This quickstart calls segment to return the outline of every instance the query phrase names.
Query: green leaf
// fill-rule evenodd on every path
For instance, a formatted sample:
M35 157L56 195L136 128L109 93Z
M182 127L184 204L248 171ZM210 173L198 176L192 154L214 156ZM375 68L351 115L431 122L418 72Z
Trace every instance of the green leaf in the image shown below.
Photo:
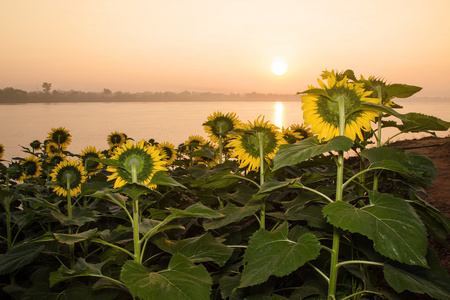
M241 207L239 207L229 202L226 206L218 211L220 213L224 216L213 220L206 220L202 223L205 230L210 230L217 229L232 223L237 222L248 216L252 215L258 211L262 207L258 204L252 204Z
M51 213L54 217L60 221L62 225L68 226L71 225L82 226L87 223L96 221L98 217L96 212L85 208L83 207L74 207L72 213L72 217L71 219L67 216L57 211L51 211Z
M169 207L170 212L171 212L173 217L176 218L191 217L195 217L211 219L223 217L224 216L220 213L212 209L205 206L201 203L197 203L185 209L184 211L182 210L171 207Z
M113 182L109 181L110 182L93 181L95 182L85 182L81 184L81 196L97 192L97 191L109 189L113 187Z
M402 84L390 84L384 87L384 92L387 93L389 99L391 97L402 98L408 98L423 89L420 87L410 85Z
M59 282L63 281L77 277L82 277L87 276L109 278L102 274L101 270L102 266L109 260L106 260L100 263L96 264L87 263L83 258L78 258L73 270L68 269L63 265L59 267L57 271L51 273L49 279L50 283L50 287L51 287Z
M195 263L210 261L217 263L219 266L223 266L231 255L233 250L222 243L219 239L214 237L209 233L208 233L201 236L185 239L178 241L172 241L165 239L161 240L157 243L158 247L167 252L174 254L178 253L182 254Z
M385 106L379 104L369 103L365 103L361 105L361 109L367 109L385 113L392 115L400 119L403 123L403 127L397 126L403 132L413 132L434 130L437 131L447 131L450 127L450 122L448 122L433 116L430 116L418 113L410 113L404 114L398 113L395 109Z
M194 157L202 157L213 160L215 159L215 150L210 148L204 148L197 150L193 152L192 152L191 156Z
M376 148L366 149L361 152L361 155L369 160L371 164L368 168L379 167L401 173L412 179L418 179L430 187L433 181L437 174L437 171L432 160L421 154L412 152L405 152L400 149L389 147L380 147Z
M342 136L338 136L323 144L320 144L316 137L306 139L294 144L281 145L279 150L273 159L274 163L274 171L282 167L291 165L299 163L318 155L332 151L347 151L351 149L353 142L350 138Z
M147 186L143 184L139 183L128 183L117 189L117 192L124 194L128 196L134 200L137 200L140 196L153 192L153 190Z
M62 234L54 233L55 239L59 242L66 244L75 244L75 243L90 239L90 238L94 237L97 230L97 228L80 233L74 234Z
M118 193L113 192L108 190L104 191L99 191L89 196L105 200L113 203L123 208L126 207L127 200L130 200L126 197Z
M425 257L427 249L427 235L423 224L409 204L405 200L397 198L389 194L380 194L374 191L370 191L369 196L371 204L361 208L357 208L348 203L341 201L329 204L323 208L323 212L331 224L354 233L359 233L366 236L374 242L374 249L385 256L403 263L424 266L428 266Z
M450 122L445 121L439 118L419 113L412 112L404 115L403 114L401 119L404 125L404 128L402 128L402 132L409 132L430 131L447 131L450 126Z
M154 174L150 182L150 184L160 185L165 186L176 186L184 188L186 188L185 186L175 180L171 177L165 172L163 171L159 171Z
M58 201L53 203L44 198L36 197L28 197L23 199L23 201L25 201L29 203L33 208L45 207L50 209L52 210L59 211L59 205L60 205L62 201Z
M388 284L394 288L396 292L402 292L406 290L416 293L424 294L425 293L434 299L450 299L450 284L449 275L445 269L440 264L439 258L437 256L434 252L430 250L427 256L430 268L423 268L415 266L402 265L398 264L385 264L384 270L384 274Z
M212 280L205 268L201 265L195 265L187 258L181 254L174 254L170 261L167 269L156 272L150 272L142 265L134 261L127 261L122 268L120 278L125 284L130 291L132 295L141 299L159 299L163 296L164 299L190 300L200 300L209 299L211 290Z
M288 234L288 223L283 223L275 232L269 232L263 229L258 230L250 239L249 244L244 255L244 262L246 264L242 273L241 283L240 288L259 284L264 282L272 275L279 276L284 276L289 274L297 269L308 261L316 258L320 251L321 247L317 238L310 233L303 234L297 241L292 241L287 238Z
M270 193L281 188L282 188L286 187L292 184L297 180L295 179L291 179L283 181L279 181L274 179L268 178L263 184L257 194L265 194Z
M35 260L43 250L45 246L35 246L27 244L20 246L9 249L0 259L0 275L10 273L24 266L29 264Z

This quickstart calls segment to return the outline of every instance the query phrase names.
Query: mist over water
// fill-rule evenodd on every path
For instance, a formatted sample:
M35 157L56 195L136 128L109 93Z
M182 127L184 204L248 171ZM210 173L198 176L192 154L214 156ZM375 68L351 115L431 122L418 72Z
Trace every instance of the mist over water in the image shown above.
M177 146L187 140L189 136L194 134L206 137L202 124L207 121L207 117L217 111L225 113L234 112L242 122L254 121L259 115L264 115L266 120L279 127L287 127L293 124L299 124L303 123L300 97L298 101L282 102L278 101L268 102L163 102L97 103L76 103L0 105L0 143L5 146L5 154L3 159L8 160L17 156L22 157L26 156L20 146L28 147L31 142L36 139L42 142L46 139L51 129L62 126L69 130L72 136L72 142L67 149L73 153L77 154L87 146L94 146L98 149L104 150L108 148L106 137L112 132L117 131L125 133L136 141L153 139L158 142L168 141ZM404 107L399 113L416 112L435 116L450 121L450 99L436 99L432 98L424 99L415 98L413 99L397 99L396 102ZM423 133L401 135L395 139L416 138L428 135ZM382 133L386 137L399 132L395 129L387 129ZM436 133L441 137L450 135L448 131Z

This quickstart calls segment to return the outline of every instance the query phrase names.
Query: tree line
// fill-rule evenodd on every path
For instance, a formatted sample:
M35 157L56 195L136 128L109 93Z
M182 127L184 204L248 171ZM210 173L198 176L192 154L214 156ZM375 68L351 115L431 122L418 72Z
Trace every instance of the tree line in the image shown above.
M194 92L190 91L176 92L138 92L134 93L117 91L113 92L109 89L105 88L100 92L87 92L71 90L67 91L52 89L52 84L45 81L42 85L42 91L35 91L29 92L11 87L6 87L0 90L0 103L7 104L38 103L77 102L173 102L216 101L284 101L299 100L295 95L287 94L265 94L253 92L251 93L230 93Z

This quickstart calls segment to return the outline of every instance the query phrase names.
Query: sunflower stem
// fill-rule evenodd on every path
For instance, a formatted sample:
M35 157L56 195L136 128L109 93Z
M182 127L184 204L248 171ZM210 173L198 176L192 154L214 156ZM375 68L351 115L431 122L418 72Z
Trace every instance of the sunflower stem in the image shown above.
M66 187L67 191L67 195L68 217L70 221L72 218L72 201L70 192L71 182L71 174L67 174L67 185ZM74 244L71 244L69 245L70 249L70 265L71 269L73 269L75 264L74 247ZM72 225L68 225L68 228L69 234L72 234Z
M338 271L338 261L340 241L340 232L338 228L334 226L333 234L332 253L331 257L330 272L330 277L328 292L328 299L335 299L337 283ZM336 197L335 201L342 201L343 197L343 182L344 160L344 152L339 150L338 155L337 171L336 190ZM345 133L345 104L344 99L341 95L338 99L339 111L339 132L342 137Z
M219 164L222 164L223 160L222 161L223 150L223 146L222 135L219 135Z
M382 129L382 121L381 123L382 118L382 114L383 113L379 112L378 119L378 130L376 139L377 141L377 147L381 147ZM373 186L373 190L375 190L375 192L378 188L378 175L377 171L374 175ZM381 103L382 102L381 87L379 86L377 86L377 95L380 102Z
M258 132L256 133L259 144L260 168L260 185L261 187L264 183L264 137L262 132ZM260 214L260 227L265 230L265 201L263 198L263 201Z
M5 182L6 186L6 193L7 191L5 198L6 201L4 201L5 205L6 220L7 232L7 249L13 248L12 247L12 242L11 227L10 220L11 222L10 207L9 187L9 175L7 172L6 174Z
M6 217L7 237L7 248L8 250L12 248L12 243L11 222L10 207L9 186L9 175L6 171L5 183L6 187L6 196L4 196L5 200L6 201L2 201L2 203L6 204L4 205ZM15 277L14 273L10 273L10 282L12 285L15 284Z
M140 261L140 250L139 229L139 199L137 198L133 200L133 223L132 227L133 229L134 251L134 260L139 263ZM133 161L131 164L132 183L137 183L137 167L135 162Z

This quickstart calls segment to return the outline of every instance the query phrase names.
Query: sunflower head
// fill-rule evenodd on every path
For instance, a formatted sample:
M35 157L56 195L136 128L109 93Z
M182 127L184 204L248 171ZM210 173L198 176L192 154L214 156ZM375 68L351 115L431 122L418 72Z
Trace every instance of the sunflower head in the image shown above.
M18 179L19 181L23 181L25 179L34 177L38 177L41 175L42 167L42 163L39 159L39 158L33 155L30 155L20 162L21 166L22 173L20 177Z
M239 126L240 122L236 116L236 113L230 113L224 114L218 111L211 114L213 115L208 116L207 121L203 124L205 132L207 133L211 140L215 142L219 142L220 137L223 139L229 136L230 132L237 128Z
M260 142L258 135L262 137L263 145L263 152L264 158L268 161L274 157L281 144L286 144L286 141L283 139L282 134L275 125L269 123L264 121L264 116L259 116L253 123L249 121L248 124L243 124L241 133L236 136L229 144L228 146L234 149L232 156L237 158L240 164L240 168L248 167L248 171L258 170L260 166Z
M66 159L66 156L64 154L60 153L54 155L50 157L49 156L46 160L46 163L52 166L54 166L58 165L58 164Z
M142 141L135 145L131 142L128 142L115 150L114 155L110 158L116 160L120 163L120 167L114 166L108 166L107 171L113 173L108 178L108 180L115 180L114 188L117 188L129 183L133 182L132 174L135 167L137 182L147 185L151 188L156 188L156 185L149 185L150 182L154 174L159 171L168 171L165 167L166 163L163 159L163 154L161 154L160 150L154 146L148 146L143 139Z
M107 141L110 148L112 148L116 146L122 146L127 140L127 136L123 133L117 131L110 133L107 137Z
M283 127L282 130L282 135L284 140L289 144L294 144L302 139L301 133L295 132L289 127L287 128Z
M13 161L13 162L9 164L7 171L7 174L8 172L10 178L14 180L19 180L19 179L22 175L23 174L22 165L21 163L17 161Z
M378 90L382 91L381 92L382 105L390 107L393 107L398 106L390 100L394 98L393 97L389 97L385 89L388 84L387 83L383 78L378 78L370 75L368 79L365 79L361 74L361 77L360 82L364 83L365 87L366 90L371 92L371 97L376 98L378 98Z
M60 196L67 196L70 190L70 196L78 195L81 191L81 184L86 181L87 174L83 166L77 160L69 159L61 162L55 167L53 169L51 175L52 181L57 183L53 186L53 190Z
M104 158L104 155L100 152L102 151L97 151L95 147L91 146L87 146L84 150L83 149L80 155L80 160L85 169L89 176L90 175L95 175L99 173L103 168L104 166L102 163L95 161L89 158L102 159Z
M166 142L162 142L164 143L160 143L157 145L158 149L160 149L162 156L163 154L163 158L167 163L167 165L170 165L176 160L177 156L177 152L174 145L172 143Z
M59 145L61 145L61 147L66 147L70 144L71 140L71 136L68 130L63 127L60 127L56 128L52 128L50 132L48 134L48 138L46 139L50 140Z
M186 141L184 142L184 146L186 150L191 151L193 151L201 149L202 146L207 144L207 141L202 136L198 135L190 135Z
M328 86L318 78L320 88L310 87L310 89L302 93L302 102L303 116L306 125L310 125L313 134L318 134L319 140L328 140L336 136L340 135L339 128L340 113L339 112L339 102L342 102L344 106L345 122L344 135L354 140L357 135L363 141L361 130L368 131L371 129L370 122L375 120L375 118L378 114L371 110L359 109L364 102L378 103L378 99L368 97L373 93L364 89L364 84L348 82L346 75L342 80L338 81L334 71L328 74L327 80Z
M3 157L5 152L5 148L3 144L0 144L0 161Z
M35 151L40 150L40 148L42 144L39 140L34 140L34 141L30 143L31 148Z
M304 124L298 125L300 124L292 124L289 128L294 132L299 134L300 136L300 140L304 140L305 139L313 136L313 134L310 127Z
M61 144L58 144L52 141L48 140L47 140L45 144L45 150L48 157L52 157L56 155L63 155L63 154L66 149L66 147Z

